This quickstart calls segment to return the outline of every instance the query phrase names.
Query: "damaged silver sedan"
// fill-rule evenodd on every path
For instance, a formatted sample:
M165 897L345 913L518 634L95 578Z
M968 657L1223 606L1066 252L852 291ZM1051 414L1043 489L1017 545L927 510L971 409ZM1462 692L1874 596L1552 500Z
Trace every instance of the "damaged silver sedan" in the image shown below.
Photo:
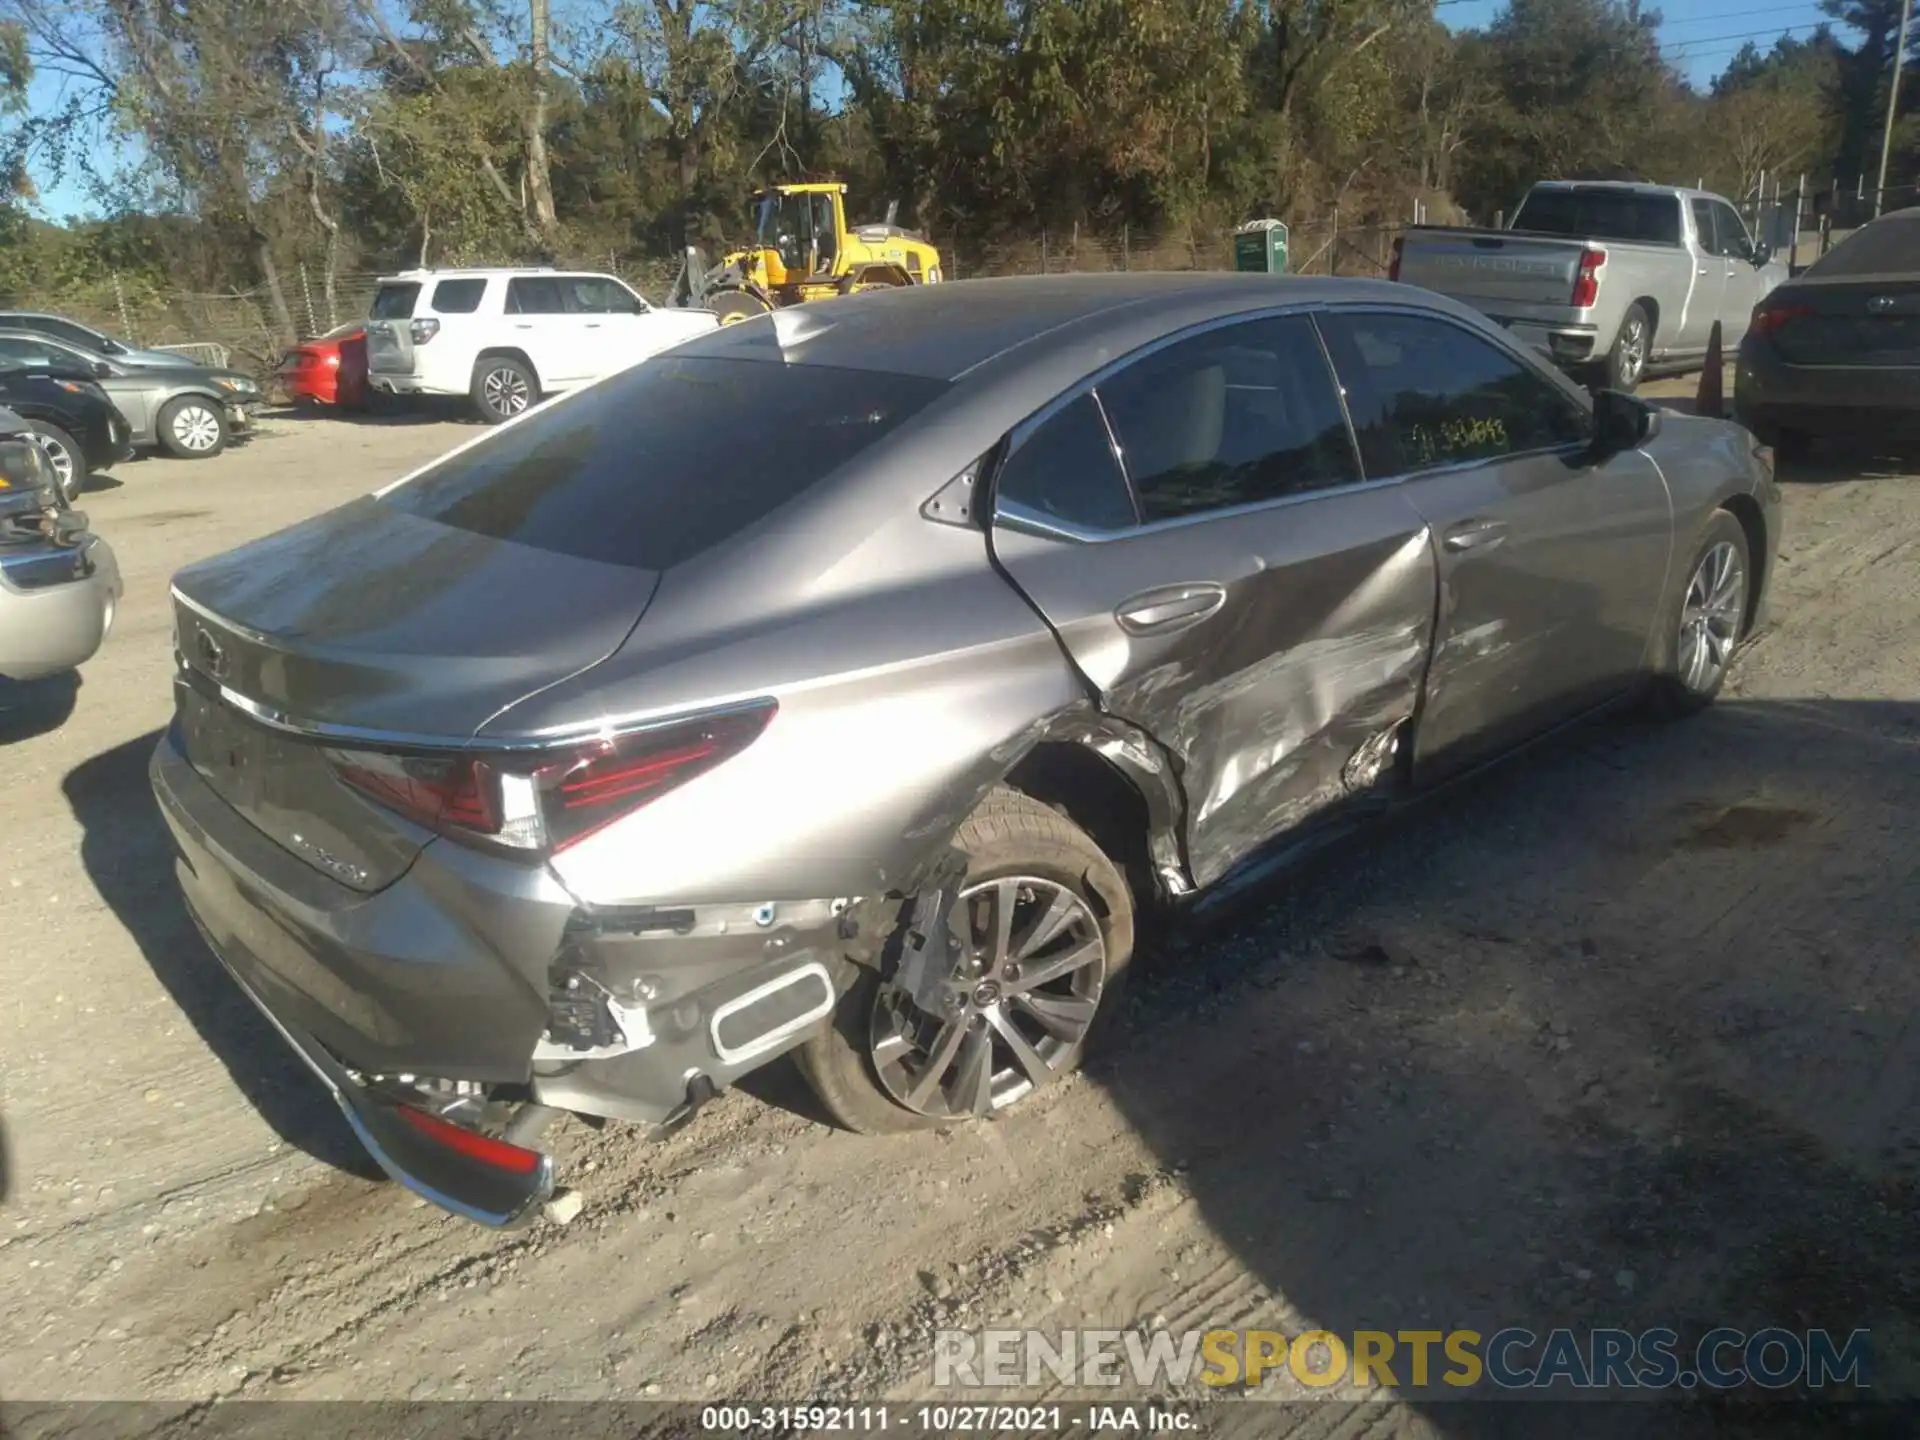
M562 1111L662 1126L787 1051L841 1121L867 1131L933 1124L1004 1110L1076 1067L1114 1003L1142 912L1194 899L1587 713L1632 701L1678 716L1711 702L1763 607L1779 530L1771 457L1741 428L1581 391L1464 306L1397 285L1228 275L1118 275L973 282L868 294L729 327L525 416L379 492L176 577L177 715L151 766L188 902L215 953L330 1089L376 1157L406 1185L482 1223L513 1224L552 1193L541 1128Z

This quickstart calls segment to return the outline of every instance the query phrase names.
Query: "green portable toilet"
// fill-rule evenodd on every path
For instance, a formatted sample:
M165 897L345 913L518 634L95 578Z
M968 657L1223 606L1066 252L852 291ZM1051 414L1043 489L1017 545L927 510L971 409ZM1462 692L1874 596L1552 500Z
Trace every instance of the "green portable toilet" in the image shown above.
M1249 222L1239 227L1234 237L1235 271L1276 274L1286 273L1288 253L1288 227L1279 220L1269 218Z

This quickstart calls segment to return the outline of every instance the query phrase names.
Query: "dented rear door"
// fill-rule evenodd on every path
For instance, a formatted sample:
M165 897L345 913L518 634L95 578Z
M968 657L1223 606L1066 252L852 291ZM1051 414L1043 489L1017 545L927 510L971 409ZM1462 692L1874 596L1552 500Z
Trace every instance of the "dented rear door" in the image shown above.
M996 482L993 545L999 564L1052 626L1107 710L1145 729L1175 756L1187 799L1187 843L1195 881L1205 886L1264 842L1353 793L1373 790L1387 772L1419 691L1431 641L1436 579L1425 523L1394 486L1362 484L1337 394L1312 322L1296 314L1242 321L1177 338L1043 412L1017 432Z

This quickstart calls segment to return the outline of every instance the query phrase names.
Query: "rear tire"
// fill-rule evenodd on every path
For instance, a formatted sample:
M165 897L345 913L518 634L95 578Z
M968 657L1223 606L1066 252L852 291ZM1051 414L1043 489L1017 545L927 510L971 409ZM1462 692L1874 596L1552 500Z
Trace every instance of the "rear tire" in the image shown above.
M1728 511L1715 510L1694 550L1682 583L1665 607L1658 632L1654 662L1645 697L1645 709L1656 718L1675 719L1696 713L1712 704L1720 692L1745 632L1752 577L1750 546L1744 526Z
M1133 949L1134 911L1131 893L1118 868L1087 834L1065 816L1017 791L1000 786L962 826L953 843L969 860L954 924L976 930L981 967L963 986L965 1002L943 1015L915 1007L896 983L900 958L889 950L878 973L864 966L839 1003L830 1028L804 1044L795 1055L802 1074L838 1123L861 1134L903 1132L1001 1112L1078 1066L1118 1008L1119 987ZM996 962L994 940L1002 895L1014 897L1007 950ZM903 1021L927 1038L925 1044L900 1040ZM1081 961L1036 979L1042 970ZM900 1096L920 1099L916 1109Z
M158 418L157 433L161 446L172 456L185 459L208 459L218 454L228 445L229 433L222 406L217 402L195 394L175 399L162 409Z
M29 420L26 427L36 435L55 469L62 498L69 506L77 500L90 478L90 471L83 451L70 434L60 427L43 421Z
M1645 375L1653 336L1653 326L1644 307L1636 301L1628 308L1606 360L1604 375L1606 387L1626 393L1633 393Z
M539 403L540 393L537 378L529 366L511 355L485 356L475 363L470 390L472 402L481 419L488 424L501 424L518 416Z

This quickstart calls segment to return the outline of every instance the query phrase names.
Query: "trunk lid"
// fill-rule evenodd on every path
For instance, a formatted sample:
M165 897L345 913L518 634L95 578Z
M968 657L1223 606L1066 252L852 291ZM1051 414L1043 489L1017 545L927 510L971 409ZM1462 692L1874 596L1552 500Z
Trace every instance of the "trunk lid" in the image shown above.
M499 709L601 661L620 646L647 607L659 581L655 572L536 549L406 513L372 496L186 570L175 579L175 642L180 661L174 741L211 788L258 828L311 865L360 890L377 890L399 876L430 834L359 797L336 780L326 750L392 741L447 747L463 744Z
M1920 367L1920 278L1913 275L1804 276L1770 296L1766 308L1784 315L1772 337L1778 353L1791 364L1821 367Z
M1429 230L1408 231L1402 250L1399 280L1475 304L1479 308L1490 306L1569 306L1586 244L1579 240L1521 237L1506 232Z

